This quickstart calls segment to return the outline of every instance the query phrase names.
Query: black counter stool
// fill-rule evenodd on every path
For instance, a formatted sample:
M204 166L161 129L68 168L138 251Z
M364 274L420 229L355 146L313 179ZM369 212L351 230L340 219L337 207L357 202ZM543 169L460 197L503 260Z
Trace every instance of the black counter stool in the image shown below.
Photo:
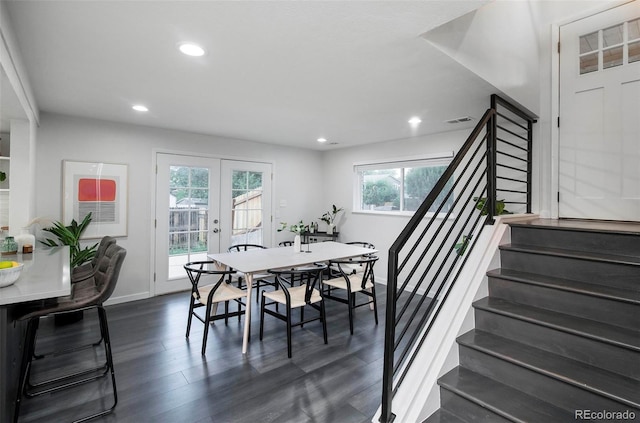
M21 369L14 414L14 422L18 421L20 405L23 397L32 397L73 387L96 380L110 374L113 388L113 406L75 421L82 422L111 413L117 404L117 396L116 385L106 311L103 304L111 295L114 291L122 264L126 255L126 250L116 244L112 244L105 250L104 254L96 264L91 277L72 284L70 296L58 298L54 304L26 304L18 320L27 322L27 326L22 357ZM34 384L30 379L33 359L43 359L92 347L96 344L57 351L36 356L35 351L36 337L40 318L93 309L96 308L98 313L101 341L104 345L106 359L104 364L97 367L77 371L71 374L67 374Z

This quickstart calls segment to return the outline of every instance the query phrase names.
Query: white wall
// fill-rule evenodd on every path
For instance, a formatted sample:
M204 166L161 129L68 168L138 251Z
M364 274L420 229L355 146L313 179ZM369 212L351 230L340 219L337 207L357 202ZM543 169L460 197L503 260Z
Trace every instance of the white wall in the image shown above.
M405 216L363 213L353 213L354 185L354 164L369 161L389 160L433 153L456 152L470 134L471 130L462 130L408 139L379 143L365 146L335 150L325 153L323 159L324 191L325 209L334 204L345 209L338 221L341 242L364 241L373 243L379 251L380 260L376 263L376 282L386 282L388 249L411 217ZM323 213L320 209L318 217Z
M538 72L537 8L529 1L495 1L442 26L428 32L423 37L448 55L509 96L535 113L539 112L539 104L537 84Z
M357 162L454 151L464 142L470 131L466 130L326 152L281 147L259 143L60 115L43 113L37 139L36 171L37 191L36 216L60 220L62 216L61 170L63 160L96 161L111 163L125 163L129 165L129 177L128 236L117 240L128 252L119 283L113 296L114 302L148 297L153 262L152 246L153 234L152 230L154 178L152 170L153 151L175 151L238 159L257 159L274 163L274 216L272 228L274 232L274 246L282 240L291 238L291 234L275 232L280 222L315 221L333 204L346 208L339 220L341 241L364 240L372 242L381 250L377 276L382 283L386 280L387 250L409 219L405 216L392 216L352 213L353 197L353 164ZM279 207L283 200L287 207Z
M12 27L4 2L0 1L0 76L3 82L0 95L11 97L15 96L19 104L14 106L16 110L0 110L0 118L9 119L10 147L12 158L10 164L9 223L11 234L18 234L21 226L25 225L34 217L35 209L35 144L39 115L38 110ZM5 86L5 75L8 82Z
M557 171L552 142L556 118L554 106L558 102L552 84L552 75L555 71L553 58L557 53L553 42L552 25L578 15L582 16L621 3L621 1L603 0L558 0L552 1L526 0L522 1L494 1L473 12L426 33L424 38L460 63L539 116L538 122L534 129L533 210L539 212L542 217L555 217L557 186L553 186L552 172Z
M37 139L36 170L37 191L36 214L40 217L49 217L59 221L62 216L61 169L63 160L90 161L112 163L125 163L129 165L128 236L117 240L127 249L127 255L113 300L118 301L147 297L149 289L152 254L152 233L154 178L152 170L153 150L177 151L226 158L260 160L274 163L274 212L281 217L274 218L273 229L277 228L279 220L311 220L325 206L320 194L323 189L321 152L288 148L246 141L88 119L43 113ZM274 233L275 246L279 240L291 238L291 234ZM287 208L278 209L281 200L286 200Z

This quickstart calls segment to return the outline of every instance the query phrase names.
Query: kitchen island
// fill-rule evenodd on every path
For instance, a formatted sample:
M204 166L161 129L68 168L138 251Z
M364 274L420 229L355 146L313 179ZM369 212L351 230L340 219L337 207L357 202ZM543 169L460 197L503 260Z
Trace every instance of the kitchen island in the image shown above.
M20 314L20 305L29 302L43 301L62 296L70 295L71 291L69 252L69 247L57 247L53 248L40 248L30 254L21 254L9 256L3 256L0 260L12 260L25 264L18 280L12 285L0 289L0 421L5 422L13 420L13 413L20 368L21 356L26 324L13 321Z

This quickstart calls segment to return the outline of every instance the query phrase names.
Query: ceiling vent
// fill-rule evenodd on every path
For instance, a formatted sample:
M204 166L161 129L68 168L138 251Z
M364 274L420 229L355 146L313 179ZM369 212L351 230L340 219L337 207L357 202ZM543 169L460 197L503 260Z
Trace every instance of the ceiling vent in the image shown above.
M452 119L445 121L445 123L454 124L462 123L471 121L473 118L469 116L465 116L463 117Z

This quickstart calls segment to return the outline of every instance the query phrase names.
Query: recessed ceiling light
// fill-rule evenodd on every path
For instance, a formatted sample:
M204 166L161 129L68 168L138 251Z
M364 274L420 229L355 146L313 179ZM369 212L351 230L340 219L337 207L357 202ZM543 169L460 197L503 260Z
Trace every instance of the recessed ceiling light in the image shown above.
M142 105L135 105L131 107L133 109L140 112L147 112L149 110L146 106Z
M325 138L321 138L323 137L317 139L317 141L321 143L323 143L327 142L327 139Z
M197 45L190 43L184 43L179 46L179 49L183 54L197 57L202 56L205 54L205 50L201 47Z
M409 119L408 123L412 125L413 126L420 124L423 121L418 117L411 117L413 118Z

